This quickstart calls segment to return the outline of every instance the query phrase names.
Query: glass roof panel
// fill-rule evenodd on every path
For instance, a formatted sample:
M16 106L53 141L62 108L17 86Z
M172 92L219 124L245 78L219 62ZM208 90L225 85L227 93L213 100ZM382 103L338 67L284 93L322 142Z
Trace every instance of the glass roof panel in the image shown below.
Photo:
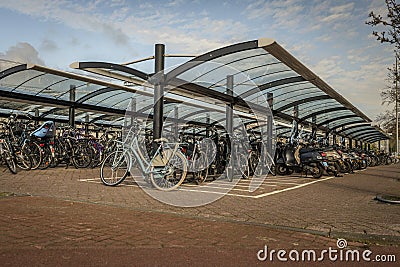
M15 92L24 93L27 91L31 91L32 93L36 95L40 93L41 93L47 97L49 97L56 98L57 96L65 91L65 87L62 91L59 91L55 90L49 86L60 81L65 80L65 79L66 78L50 74L42 73L39 75L35 76L35 77L28 80L23 83L17 88L14 90Z
M1 79L0 80L0 85L3 91L4 90L11 91L18 87L23 85L23 83L39 75L41 75L45 73L34 70L24 70L26 71L22 71L15 73L14 73ZM37 88L31 88L27 87L25 93L30 94L34 94L37 90Z
M274 109L278 109L283 107L296 101L305 100L309 98L325 95L326 94L320 91L310 90L312 92L308 93L306 92L288 97L276 98L274 96ZM305 104L301 104L297 105L300 107L302 105L306 105L306 103ZM309 101L311 102L306 102L308 103L312 103L315 101ZM292 110L294 108L292 107L288 108Z
M331 121L328 125L329 128L337 127L335 126L340 126L341 124L353 122L356 123L360 122L361 119L357 117L351 117L353 118L343 119L345 120L340 120L332 122ZM364 120L363 122L365 122Z

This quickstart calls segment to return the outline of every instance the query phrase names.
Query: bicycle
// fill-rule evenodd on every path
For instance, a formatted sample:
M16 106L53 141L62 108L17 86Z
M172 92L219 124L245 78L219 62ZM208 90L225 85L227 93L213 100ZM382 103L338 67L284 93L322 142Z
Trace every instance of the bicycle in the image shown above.
M208 174L209 160L206 153L208 150L207 144L203 144L202 141L196 140L194 137L192 142L185 143L181 145L181 150L186 157L188 161L188 170L193 176L194 181L199 185L203 183L207 178Z
M258 139L253 141L253 148L249 155L249 175L253 175L257 177L270 173L274 176L276 176L276 171L274 158L269 154L266 143Z
M170 191L179 187L185 179L187 174L187 160L179 148L181 143L168 143L166 139L162 138L154 140L155 143L159 144L154 154L150 160L146 158L139 144L138 133L141 129L136 126L132 126L129 130L124 141L115 141L118 145L116 150L107 156L101 166L100 173L101 181L108 186L115 186L121 183L128 175L134 167L138 167L142 174L145 181L152 184L156 188L163 191Z
M12 147L6 134L3 133L0 137L0 160L5 162L6 165L13 175L17 173L17 166L15 158L13 155Z
M233 182L233 177L238 174L243 178L248 178L247 174L249 167L248 160L248 156L245 152L249 151L248 150L242 137L235 134L234 133L231 139L227 135L224 140L226 148L225 154L226 156L226 176L229 182ZM232 173L229 172L232 171Z

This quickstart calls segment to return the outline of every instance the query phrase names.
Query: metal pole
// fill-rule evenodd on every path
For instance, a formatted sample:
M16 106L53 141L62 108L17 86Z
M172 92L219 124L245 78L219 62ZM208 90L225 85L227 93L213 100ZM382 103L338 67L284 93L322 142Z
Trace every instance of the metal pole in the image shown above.
M233 177L233 167L235 163L234 164L233 149L233 104L232 102L227 105L226 106L226 128L228 137L227 140L230 140L230 149L229 149L231 157L230 158L230 162L228 167L227 168L227 176L229 181L232 181ZM233 76L228 74L227 79L227 83L226 94L229 96L233 96Z
M210 137L209 136L210 121L210 115L208 112L206 115L206 125L207 123L206 130L206 138Z
M85 134L89 134L89 125L90 119L89 114L86 114L85 119Z
M40 114L39 115L39 110L40 109L36 108L34 110L35 121L35 125L37 125L39 120Z
M396 154L398 157L399 153L399 125L398 106L398 81L399 77L398 72L398 55L396 51L396 63L395 68L396 66L395 75L395 102L396 108L395 106L396 117L395 115L396 121Z
M130 126L132 127L136 121L137 116L136 116L135 112L136 114L137 106L137 102L136 97L132 97L131 100L131 104L130 113L129 118L130 116Z
M70 95L69 99L71 103L72 102L70 107L69 108L69 124L71 127L75 127L75 104L76 86L74 85L70 85Z
M174 120L175 118L174 127L174 138L175 136L176 140L178 140L179 130L178 120L179 118L179 111L178 106L175 106L174 109Z
M273 129L273 117L272 113L273 107L273 93L268 92L267 95L267 102L271 111L272 112L268 114L267 119L267 152L271 154L269 155L272 155L272 147Z
M156 75L161 75L160 80L155 86L154 95L154 102L153 125L153 140L161 138L163 122L163 105L164 87L163 83L165 56L164 58L165 50L165 44L155 44L155 71Z

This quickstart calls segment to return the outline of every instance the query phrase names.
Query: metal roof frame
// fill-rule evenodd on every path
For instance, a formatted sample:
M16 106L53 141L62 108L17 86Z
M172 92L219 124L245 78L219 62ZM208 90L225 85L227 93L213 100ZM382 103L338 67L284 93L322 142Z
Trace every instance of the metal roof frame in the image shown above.
M383 139L389 138L377 129L366 126L371 120L342 96L272 39L263 38L231 45L214 50L194 58L169 71L163 76L148 73L120 64L104 62L76 62L71 64L71 68L83 70L136 85L145 86L158 81L162 78L164 82L174 88L174 93L184 97L196 98L205 96L209 99L215 99L227 104L233 103L236 109L246 112L254 109L265 110L257 104L249 106L245 99L260 92L270 92L282 89L283 94L274 95L274 101L280 97L297 91L306 90L295 86L301 86L301 83L309 83L312 89L314 85L316 90L313 96L296 99L291 102L273 110L274 115L288 121L295 119L303 124L310 125L324 131L331 132L343 126L365 122L365 130L370 130ZM73 105L77 108L87 110L109 114L122 114L126 111L84 103L94 97L117 90L122 90L128 92L153 97L152 93L111 82L31 64L21 64L0 72L0 80L13 74L26 70L34 70L66 78L49 85L38 92L32 101L32 95L17 92L0 90L0 98L17 100L26 103L40 103L64 108ZM244 92L233 96L212 89L211 86L223 81L226 77L220 77L218 81L211 82L209 87L181 79L180 75L189 71L205 62L209 62L227 56L232 56L232 60L226 64L231 65L255 58L263 60L265 56L274 60L270 63L259 63L245 67L244 71L258 70L271 65L276 65L273 72L265 72L261 75L254 75L253 80L261 77L260 81L272 74L271 80L258 84ZM60 99L53 99L38 95L53 85L67 80L74 79L84 82L104 86L81 97L73 103ZM322 107L314 112L308 114L315 105L305 105L309 103L320 101L333 98L340 106L334 107L334 102L327 108ZM347 129L358 128L363 131L362 124L335 132L346 137L351 134L354 139L359 138L364 139L364 135L354 135L359 130L346 133ZM296 106L304 106L300 109L308 115L296 117L284 112ZM348 110L353 114L343 114L336 118L330 117L330 113ZM320 117L323 121L316 123L305 120L322 114L327 114L327 116ZM14 89L31 80L37 78L40 74L24 81ZM344 121L329 128L329 124L340 120ZM246 55L247 51L264 51ZM244 57L234 57L236 53L243 53ZM279 64L282 64L283 71L279 71ZM245 81L234 85L238 86L247 82ZM285 74L273 75L282 72L289 72ZM324 94L315 96L319 91ZM354 121L346 121L354 117ZM126 100L119 100L120 104ZM302 94L296 94L297 98ZM208 73L216 70L212 69Z

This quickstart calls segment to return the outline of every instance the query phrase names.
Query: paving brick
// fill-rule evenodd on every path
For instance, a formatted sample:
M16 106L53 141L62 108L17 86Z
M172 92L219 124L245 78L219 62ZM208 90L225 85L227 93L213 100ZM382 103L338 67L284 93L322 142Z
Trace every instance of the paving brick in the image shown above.
M100 249L118 247L153 249L184 248L205 248L211 253L210 247L216 246L222 254L228 253L225 249L233 248L249 249L253 258L255 253L265 245L275 248L293 249L336 247L336 239L312 234L317 230L327 235L332 231L343 233L350 247L362 247L366 241L361 237L368 237L368 242L376 249L387 248L399 252L400 233L399 228L400 216L398 206L379 203L372 199L379 193L394 194L400 192L400 171L399 164L368 169L361 173L319 182L302 188L257 199L250 199L231 196L226 196L208 205L195 208L184 208L169 206L153 199L137 187L120 186L113 188L96 183L78 181L82 179L98 177L98 169L79 170L73 169L51 169L43 171L19 172L16 176L6 175L0 170L0 191L32 196L0 197L0 242L2 255L10 255L10 249L31 248L48 251L62 247ZM384 243L373 236L390 235L391 240ZM386 247L372 245L378 241ZM297 180L302 182L311 180L302 178Z

